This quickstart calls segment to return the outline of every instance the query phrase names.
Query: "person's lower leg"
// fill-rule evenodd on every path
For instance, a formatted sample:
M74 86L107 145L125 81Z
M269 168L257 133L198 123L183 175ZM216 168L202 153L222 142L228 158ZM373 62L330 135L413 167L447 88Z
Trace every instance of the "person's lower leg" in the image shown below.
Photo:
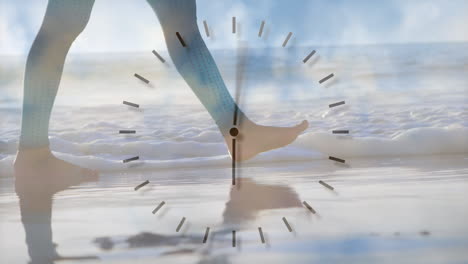
M195 1L161 0L148 0L153 9L156 13L162 26L168 50L172 60L181 75L210 114L218 126L222 134L227 134L233 123L233 115L236 105L225 85L222 77L214 60L206 46L200 34L196 21L196 8ZM179 33L186 45L184 48L175 33ZM240 119L247 120L242 111L239 111Z
M231 152L232 152L231 137L228 132L233 126L234 112L237 106L227 89L215 62L204 42L197 26L195 0L148 0L157 15L162 26L169 53L178 71L205 107L217 124ZM284 146L290 143L308 126L306 121L294 127L286 128L259 126L248 119L239 108L238 115L238 126L242 137L239 137L239 143L243 145L236 158L240 160L248 159L261 152ZM175 34L179 32L179 37Z
M28 56L25 71L22 120L19 144L19 149L41 148L48 147L49 143L48 136L49 121L52 109L59 85L63 69L65 58L72 43L84 28L89 19L89 16L94 0L82 0L78 1L70 0L50 0L46 12L42 26L33 43Z

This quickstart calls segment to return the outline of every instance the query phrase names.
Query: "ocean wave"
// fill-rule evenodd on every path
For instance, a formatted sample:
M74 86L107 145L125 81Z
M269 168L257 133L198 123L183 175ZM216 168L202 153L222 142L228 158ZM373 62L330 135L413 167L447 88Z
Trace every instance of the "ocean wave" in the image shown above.
M468 153L468 127L466 62L468 45L407 45L339 47L328 49L317 49L316 62L302 63L302 57L310 51L305 47L293 51L281 49L249 50L249 61L241 107L255 123L266 125L291 126L306 118L311 125L294 143L287 147L260 154L244 165L284 161L309 161L334 156L351 160L357 158L415 155L442 155ZM70 60L61 82L65 92L57 98L50 124L51 147L59 157L80 165L106 171L122 171L128 169L164 169L194 167L230 166L230 159L224 141L215 124L174 68L154 63L154 56L150 54L124 54L117 60L127 62L116 64L114 55L91 55ZM7 63L13 72L0 86L2 102L0 108L0 176L10 175L20 133L21 107L18 90L22 85L23 62ZM227 51L213 51L228 88L234 87L235 67L234 53ZM149 89L132 76L137 71L157 83L155 89ZM318 86L318 80L331 72L336 73L334 86ZM139 103L142 107L137 110L122 105L122 99ZM350 129L350 136L338 136L330 133L336 129ZM136 129L138 133L130 136L117 134L119 129ZM124 164L121 160L140 155L140 161ZM346 105L330 108L328 104L346 100Z
M468 153L468 128L464 127L452 127L442 128L415 128L407 130L392 138L362 137L354 138L346 136L338 136L325 133L308 133L299 138L294 144L309 149L313 149L323 153L327 153L347 158L364 157L374 157L418 155L439 155Z
M411 129L392 138L362 137L339 136L321 132L312 132L303 134L292 144L283 148L263 153L249 161L243 163L243 166L265 163L292 161L303 161L321 159L326 159L329 155L347 159L418 155L443 155L468 153L468 127L451 127L442 128L417 128ZM209 143L192 141L178 142L165 142L153 144L144 141L127 143L116 146L112 144L77 144L53 137L52 146L58 157L81 166L97 169L103 171L121 171L129 169L171 169L211 167L225 167L230 166L230 158L224 143ZM3 153L0 162L0 169L1 175L12 175L12 163L15 155L10 151L14 148L13 143L0 143L3 150L11 153L7 154ZM139 161L129 164L121 162L125 157L129 157L132 153L141 157ZM203 136L199 140L204 141Z

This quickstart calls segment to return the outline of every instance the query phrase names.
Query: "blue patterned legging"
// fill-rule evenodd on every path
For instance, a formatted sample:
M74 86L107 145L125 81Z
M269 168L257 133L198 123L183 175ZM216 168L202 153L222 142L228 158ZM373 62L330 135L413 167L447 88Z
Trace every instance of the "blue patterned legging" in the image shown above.
M22 125L20 140L20 148L32 148L45 147L49 145L48 134L49 121L53 104L57 93L63 69L65 58L72 43L86 26L95 0L49 0L44 20L30 50L27 60L24 84L24 91ZM222 134L226 134L232 124L233 112L236 106L226 87L215 62L201 37L197 24L195 0L147 0L155 12L162 26L169 53L178 71L205 107L217 124ZM183 47L178 41L175 32L180 34L188 46ZM245 118L243 113L239 110L240 118Z

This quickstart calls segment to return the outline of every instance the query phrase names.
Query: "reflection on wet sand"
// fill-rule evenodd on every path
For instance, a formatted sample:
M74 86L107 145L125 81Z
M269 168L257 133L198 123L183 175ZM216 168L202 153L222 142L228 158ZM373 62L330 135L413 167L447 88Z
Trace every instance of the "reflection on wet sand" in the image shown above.
M463 233L459 237L450 235L463 229L464 204L466 185L466 157L438 158L432 160L415 158L376 160L353 160L353 169L345 171L328 163L290 164L263 172L264 168L249 168L249 175L255 175L264 181L299 167L300 171L295 174L285 175L285 180L290 186L283 185L261 184L243 176L236 187L229 189L222 180L206 180L193 192L188 191L201 179L193 176L199 175L199 171L185 173L169 172L151 177L145 172L137 181L138 173L117 177L113 174L101 176L100 182L105 188L91 186L89 193L82 193L80 189L66 190L65 199L55 194L79 182L65 179L59 180L37 170L16 170L16 190L20 200L21 212L31 263L54 263L58 260L90 260L93 264L97 261L95 256L63 257L58 254L52 239L51 218L52 208L58 217L54 222L55 240L61 241L59 251L88 250L102 249L102 253L95 253L100 259L121 262L123 258L129 261L136 256L142 259L142 263L150 263L156 259L163 263L239 263L240 259L252 260L252 254L265 257L271 252L281 252L282 256L293 259L297 251L303 252L308 261L295 263L310 263L314 256L321 255L321 263L329 263L336 258L343 260L354 257L356 252L366 257L361 263L375 263L374 254L388 254L404 260L411 250L416 260L425 256L425 251L435 249L445 258L461 256L466 252L458 249L466 246L466 239ZM192 208L186 212L188 223L197 226L186 232L175 233L175 227L180 219L178 212L173 212L177 217L164 221L160 218L143 218L149 215L154 205L147 193L134 193L134 182L140 183L143 178L156 183L150 196L156 195L158 202L162 196L172 203ZM100 213L89 218L99 224L86 234L78 233L90 226L85 223L70 222L70 200L83 202L72 211L82 214L98 208ZM302 206L301 201L307 201L323 215L323 221L310 222L308 218L291 218L291 214L271 210L283 208L298 208L298 213L311 214ZM438 211L454 206L432 224L418 219L432 219L424 212L435 207ZM200 212L196 204L204 202L203 208L214 208L203 220L191 222L195 212ZM270 251L267 243L261 245L256 223L270 233L272 240ZM301 232L297 237L291 235L281 221L281 216L286 216L294 229ZM322 179L341 192L335 196L317 182ZM70 229L75 241L62 238L56 231ZM231 230L240 230L236 249L231 246ZM208 240L204 246L205 224L215 224L211 228ZM152 230L156 221L158 230L169 230L169 233L141 231ZM14 231L4 229L8 238L14 241ZM128 202L129 194L138 194L137 199ZM121 217L116 225L108 226L117 217ZM208 195L199 194L198 189L203 189ZM179 199L180 192L186 193L186 197ZM453 192L453 197L446 197L448 192ZM15 215L7 210L5 215ZM216 170L212 175L220 175ZM381 219L394 219L387 222Z
M53 205L53 198L56 193L63 191L74 185L78 185L84 182L97 180L97 175L83 177L79 174L69 174L76 176L62 175L57 175L57 173L47 173L48 169L46 165L34 164L20 158L16 161L15 172L15 189L19 199L22 225L23 224L26 236L26 242L31 264L42 264L53 263L58 260L78 260L97 259L97 256L62 256L56 252L57 244L53 243L53 235L51 223Z
M257 213L263 210L284 208L297 207L302 207L297 193L290 186L271 185L259 184L249 178L239 179L240 188L232 188L230 194L230 199L227 203L223 215L224 224L240 224L249 221L255 220Z
M242 224L254 220L260 211L265 210L284 208L298 207L302 206L298 195L290 186L260 184L248 178L238 179L238 187L231 187L230 196L223 213L223 224L218 230L211 233L207 248L203 248L200 253L204 256L209 255L214 242L218 245L230 247L231 239L230 235L233 226L240 230ZM103 250L110 250L117 246L122 246L130 248L149 247L158 247L177 246L178 248L162 253L162 255L185 254L190 254L196 252L203 240L204 234L188 235L164 235L145 232L123 238L109 237L99 237L93 241ZM229 263L227 259L222 262L213 262L211 258L198 263Z

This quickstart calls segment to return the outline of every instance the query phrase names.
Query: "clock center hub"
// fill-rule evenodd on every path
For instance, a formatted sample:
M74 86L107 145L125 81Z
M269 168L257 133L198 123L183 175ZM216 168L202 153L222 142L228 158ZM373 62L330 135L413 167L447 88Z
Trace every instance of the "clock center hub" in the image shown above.
M229 130L229 134L233 137L235 137L239 134L239 130L235 127L234 127Z

